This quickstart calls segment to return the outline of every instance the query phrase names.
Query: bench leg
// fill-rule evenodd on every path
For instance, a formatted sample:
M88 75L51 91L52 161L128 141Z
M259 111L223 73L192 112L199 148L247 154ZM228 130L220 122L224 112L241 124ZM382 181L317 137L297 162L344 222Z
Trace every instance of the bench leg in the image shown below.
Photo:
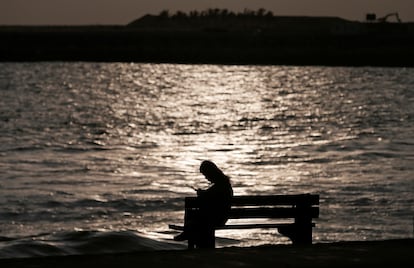
M289 226L278 227L278 232L283 235L288 237L292 242L292 244L297 245L308 245L312 244L312 226L310 225L305 225L293 224Z
M194 249L195 247L195 243L193 239L189 239L188 242L188 249Z
M193 236L188 239L188 249L201 248L215 248L215 230L213 229L209 229L207 230L202 230L202 232L193 233Z

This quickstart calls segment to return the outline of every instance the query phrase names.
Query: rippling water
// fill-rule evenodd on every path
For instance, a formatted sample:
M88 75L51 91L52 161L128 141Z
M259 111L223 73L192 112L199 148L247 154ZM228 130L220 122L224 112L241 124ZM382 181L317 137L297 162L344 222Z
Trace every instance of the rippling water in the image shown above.
M177 248L181 246L170 241L173 234L166 225L182 222L183 197L195 194L189 186L207 186L198 172L198 166L203 159L212 159L231 177L235 194L290 194L306 192L320 194L321 202L320 217L314 230L314 242L413 237L414 145L414 68L372 68L196 65L101 63L46 63L0 63L0 257L132 249L136 248ZM290 243L274 230L218 231L218 245L255 245L269 243Z

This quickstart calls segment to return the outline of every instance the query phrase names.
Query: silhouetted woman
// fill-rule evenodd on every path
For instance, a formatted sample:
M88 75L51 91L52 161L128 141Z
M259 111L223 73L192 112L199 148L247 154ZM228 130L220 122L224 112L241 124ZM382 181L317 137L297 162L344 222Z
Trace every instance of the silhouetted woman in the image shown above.
M200 171L211 184L206 190L197 189L197 198L199 202L200 208L193 220L185 224L184 228L184 232L174 238L175 240L180 241L191 239L195 241L197 247L214 247L214 241L206 241L202 236L205 234L213 234L216 227L222 226L227 222L231 204L231 200L233 196L233 192L229 177L224 174L213 162L206 160L201 163L200 167Z

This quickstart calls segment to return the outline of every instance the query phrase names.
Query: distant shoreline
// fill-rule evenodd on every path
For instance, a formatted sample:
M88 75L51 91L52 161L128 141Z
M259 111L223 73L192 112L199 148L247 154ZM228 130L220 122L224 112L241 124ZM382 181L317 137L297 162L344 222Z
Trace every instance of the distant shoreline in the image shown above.
M0 266L6 268L11 267L15 268L24 267L75 267L79 268L86 267L98 267L102 268L109 267L178 267L182 268L193 267L272 267L316 267L320 268L329 267L411 267L414 263L414 239L396 239L394 240L368 241L356 241L314 244L310 246L275 245L242 248L236 247L223 248L211 250L179 250L136 252L112 254L64 256L11 259L0 259Z
M352 22L335 21L333 25L321 31L314 27L308 31L299 24L294 27L287 23L279 30L254 28L244 31L239 29L209 28L193 29L169 28L142 26L138 27L116 26L0 26L0 62L71 61L174 63L210 64L287 65L364 66L403 67L414 67L414 23L356 24Z

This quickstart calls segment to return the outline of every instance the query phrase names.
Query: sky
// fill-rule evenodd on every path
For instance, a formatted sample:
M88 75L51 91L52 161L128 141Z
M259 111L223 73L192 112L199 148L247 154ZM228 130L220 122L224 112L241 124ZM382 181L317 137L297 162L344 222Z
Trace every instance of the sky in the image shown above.
M0 0L0 25L124 25L146 14L158 14L165 9L174 14L177 10L185 12L196 10L201 11L211 8L227 9L238 13L245 9L256 10L263 8L274 13L274 15L305 16L333 16L355 21L364 21L366 13L376 13L378 18L387 14L398 12L399 16L403 22L414 22L414 0L249 0L120 0Z

